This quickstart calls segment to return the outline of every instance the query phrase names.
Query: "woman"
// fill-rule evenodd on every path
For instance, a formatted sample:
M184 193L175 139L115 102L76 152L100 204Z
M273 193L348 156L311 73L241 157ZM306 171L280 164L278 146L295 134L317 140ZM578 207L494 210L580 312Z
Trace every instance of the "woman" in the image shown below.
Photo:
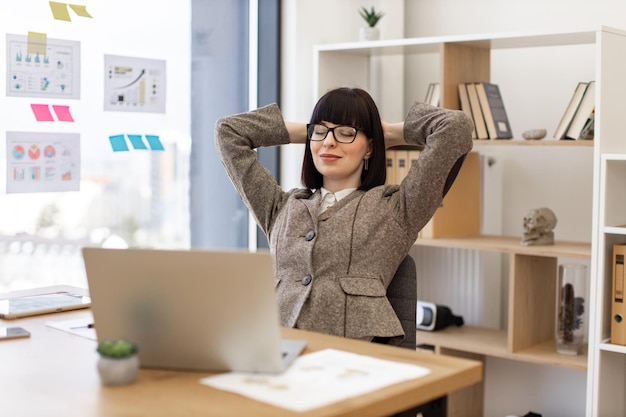
M222 118L216 123L216 146L227 172L239 194L268 238L275 265L275 274L282 325L351 338L370 340L376 337L389 338L391 344L399 344L404 336L401 325L386 297L386 289L399 265L414 243L420 230L430 219L439 205L464 156L472 149L471 122L463 112L446 110L417 102L411 107L404 123L382 123L375 103L366 91L354 88L339 88L326 93L316 104L309 125L284 121L277 105L269 105L250 112ZM282 145L290 143L306 143L301 182L306 188L283 191L274 178L257 160L254 148ZM413 165L401 185L385 185L386 165L385 148L408 143L424 148L419 159Z

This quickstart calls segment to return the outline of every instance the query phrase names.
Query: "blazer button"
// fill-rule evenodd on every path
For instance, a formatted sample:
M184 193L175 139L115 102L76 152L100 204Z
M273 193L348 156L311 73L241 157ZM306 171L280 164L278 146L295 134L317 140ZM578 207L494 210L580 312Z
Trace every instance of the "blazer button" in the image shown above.
M302 280L302 284L303 286L307 286L311 283L312 279L311 275L307 274Z
M315 236L315 232L313 231L309 231L306 235L305 237L306 241L312 241Z

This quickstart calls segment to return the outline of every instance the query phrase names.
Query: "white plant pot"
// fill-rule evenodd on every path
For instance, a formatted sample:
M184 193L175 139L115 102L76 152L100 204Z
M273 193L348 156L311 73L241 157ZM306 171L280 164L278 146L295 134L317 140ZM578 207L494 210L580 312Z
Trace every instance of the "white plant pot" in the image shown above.
M131 356L122 358L116 358L100 356L98 360L97 367L102 384L107 386L126 385L133 383L136 379L139 367L139 360L137 354Z
M359 33L359 37L360 41L367 41L378 40L380 37L380 33L378 28L376 27L361 27Z

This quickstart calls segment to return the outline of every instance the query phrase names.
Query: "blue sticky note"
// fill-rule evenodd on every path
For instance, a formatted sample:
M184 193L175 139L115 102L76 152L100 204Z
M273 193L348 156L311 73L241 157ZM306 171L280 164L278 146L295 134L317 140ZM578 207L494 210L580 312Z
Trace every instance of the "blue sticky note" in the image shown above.
M129 149L126 143L126 141L124 135L111 135L113 136L109 136L109 138L112 148L114 152L124 151L128 151Z
M145 135L149 145L152 150L164 150L164 148L159 138L159 136L153 135Z
M148 149L142 139L142 135L133 135L129 134L127 135L134 149Z

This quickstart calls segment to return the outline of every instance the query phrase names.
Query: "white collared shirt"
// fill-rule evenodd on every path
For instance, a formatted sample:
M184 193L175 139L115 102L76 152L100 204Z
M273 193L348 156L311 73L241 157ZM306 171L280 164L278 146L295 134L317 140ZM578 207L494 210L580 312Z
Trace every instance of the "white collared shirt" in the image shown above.
M320 205L320 214L337 202L344 198L357 189L355 188L349 188L339 191L334 194L322 187L321 189L322 197Z

